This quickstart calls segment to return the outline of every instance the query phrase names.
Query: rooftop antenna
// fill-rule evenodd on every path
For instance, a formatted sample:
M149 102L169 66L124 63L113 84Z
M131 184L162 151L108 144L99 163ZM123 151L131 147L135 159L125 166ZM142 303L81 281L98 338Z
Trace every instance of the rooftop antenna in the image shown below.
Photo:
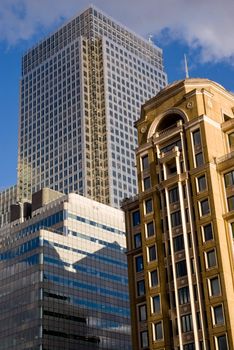
M186 79L190 78L189 77L189 74L187 60L186 54L184 54L184 58L185 70Z
M153 35L151 33L148 38L149 43L153 44L153 40L151 39L153 39Z

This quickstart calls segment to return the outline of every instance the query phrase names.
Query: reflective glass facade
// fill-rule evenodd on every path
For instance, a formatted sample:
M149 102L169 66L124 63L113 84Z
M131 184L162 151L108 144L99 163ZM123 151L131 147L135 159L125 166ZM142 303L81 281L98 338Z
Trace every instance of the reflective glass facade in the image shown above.
M1 237L0 260L0 349L22 350L24 349L39 350L116 349L130 350L130 317L128 293L127 266L125 254L125 238L123 213L119 210L104 205L74 194L69 195L52 202L32 213L32 218L22 223L16 222L6 226L0 232Z
M140 114L140 105L166 85L167 77L163 69L162 50L132 32L95 8L91 6L27 52L22 58L22 76L20 84L19 154L18 165L19 199L30 198L31 194L45 187L67 193L75 192L118 208L121 200L136 193L137 189L134 149L137 143L137 136L134 124Z
M10 206L16 202L17 196L17 186L15 185L8 188L7 188L0 192L0 227L1 227L10 221Z

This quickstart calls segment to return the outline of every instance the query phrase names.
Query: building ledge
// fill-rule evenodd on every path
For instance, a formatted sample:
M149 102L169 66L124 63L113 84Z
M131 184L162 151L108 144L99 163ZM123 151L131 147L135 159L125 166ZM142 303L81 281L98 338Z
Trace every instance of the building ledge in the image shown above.
M221 157L215 159L216 164L217 168L218 171L221 172L233 166L234 166L234 151L231 152Z
M132 197L126 198L124 198L121 203L121 207L123 210L126 206L127 207L132 204L138 202L139 198L139 194L136 195Z
M234 129L234 118L231 119L222 123L221 126L222 131L225 132L229 131L233 129Z
M153 142L156 144L160 144L166 141L168 140L166 139L170 139L174 136L178 134L178 133L183 131L183 125L182 121L178 121L176 125L173 125L159 132L156 132L153 137Z
M160 158L158 158L159 162L161 163L165 163L176 157L179 157L181 152L180 151L178 146L174 146L173 149L167 152L161 152L160 154Z
M183 172L183 173L172 176L166 180L162 181L161 183L157 185L158 190L161 190L165 188L165 187L169 187L169 186L179 182L181 182L187 179L188 179L188 172Z
M228 212L224 214L223 215L223 219L227 221L232 221L234 218L234 210Z

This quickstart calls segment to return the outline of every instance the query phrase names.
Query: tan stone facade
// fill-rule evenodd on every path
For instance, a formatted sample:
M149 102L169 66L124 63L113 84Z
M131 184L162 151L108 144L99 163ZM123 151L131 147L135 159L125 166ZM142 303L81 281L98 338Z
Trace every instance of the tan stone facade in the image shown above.
M132 319L133 349L220 350L234 350L234 243L233 239L234 225L234 155L233 151L234 139L234 96L217 83L204 79L187 79L176 82L164 89L142 107L141 117L137 123L138 135L137 164L139 193L138 197L127 200L123 205L126 215L128 256Z

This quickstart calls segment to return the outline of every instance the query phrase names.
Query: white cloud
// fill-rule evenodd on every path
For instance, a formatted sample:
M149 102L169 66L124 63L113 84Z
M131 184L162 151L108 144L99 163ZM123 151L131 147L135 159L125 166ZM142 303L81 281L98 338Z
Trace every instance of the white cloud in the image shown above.
M147 37L150 34L159 35L165 27L172 40L182 40L188 44L191 48L199 48L203 61L213 61L226 60L231 62L234 57L233 22L234 14L234 0L228 0L146 0L93 0L93 4L138 33ZM45 34L52 28L55 28L63 19L67 19L88 6L90 2L85 0L0 0L0 40L6 42L10 45L14 45L21 40L28 40L39 32Z

